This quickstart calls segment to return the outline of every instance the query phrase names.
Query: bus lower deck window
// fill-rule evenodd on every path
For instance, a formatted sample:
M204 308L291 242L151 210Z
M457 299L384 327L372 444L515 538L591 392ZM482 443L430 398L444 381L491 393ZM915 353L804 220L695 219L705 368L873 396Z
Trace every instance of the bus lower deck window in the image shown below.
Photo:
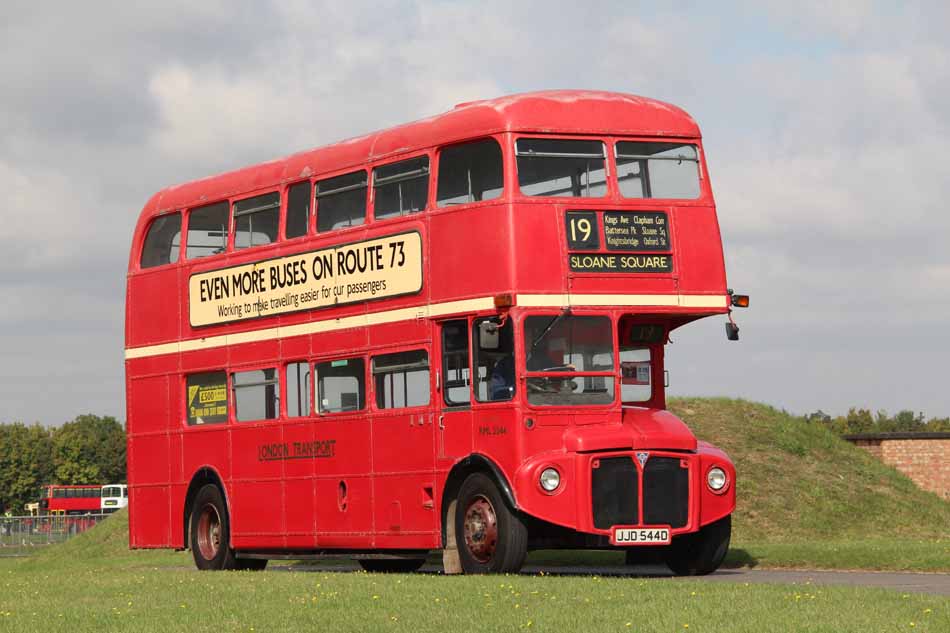
M304 362L289 363L286 367L286 408L288 417L300 417L310 415L310 380L311 374L308 363Z
M365 364L363 358L351 358L327 361L315 364L315 371L317 402L317 408L320 413L333 413L362 410L365 406Z
M244 421L275 419L278 415L278 382L275 369L270 368L256 370L237 372L232 373L232 384L235 401L235 420Z
M186 400L187 424L192 425L218 424L227 422L228 417L227 377L225 371L213 371L188 375L186 381Z
M430 372L427 352L423 349L376 356L372 359L377 409L387 409L428 405L430 397Z

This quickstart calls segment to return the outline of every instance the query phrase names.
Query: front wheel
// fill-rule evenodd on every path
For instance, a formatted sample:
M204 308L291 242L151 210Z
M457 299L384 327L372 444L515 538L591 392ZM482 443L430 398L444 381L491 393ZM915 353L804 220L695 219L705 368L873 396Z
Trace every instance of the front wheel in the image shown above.
M731 534L731 515L726 516L702 528L697 533L685 535L675 538L665 554L665 562L676 575L706 575L718 569L725 557L728 550Z
M238 568L238 564L230 547L229 534L229 521L223 497L219 488L213 484L207 484L200 489L193 502L190 520L190 544L196 567L200 570L225 570Z
M521 518L508 506L492 480L483 473L474 473L464 481L459 491L455 522L456 543L463 572L469 574L500 573L517 573L523 565L527 550L527 530Z
M368 572L383 573L411 573L417 571L425 563L425 559L360 559L358 562L363 569Z

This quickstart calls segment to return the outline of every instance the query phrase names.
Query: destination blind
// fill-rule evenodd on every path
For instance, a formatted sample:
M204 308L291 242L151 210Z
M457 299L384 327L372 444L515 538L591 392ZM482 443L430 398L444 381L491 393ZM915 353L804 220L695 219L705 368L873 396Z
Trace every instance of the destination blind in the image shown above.
M606 273L670 273L673 269L671 238L667 213L658 211L606 211L601 213L593 211L569 211L566 215L567 243L570 251L594 251L602 249L614 252L602 253L581 253L573 252L568 255L570 271L575 272Z

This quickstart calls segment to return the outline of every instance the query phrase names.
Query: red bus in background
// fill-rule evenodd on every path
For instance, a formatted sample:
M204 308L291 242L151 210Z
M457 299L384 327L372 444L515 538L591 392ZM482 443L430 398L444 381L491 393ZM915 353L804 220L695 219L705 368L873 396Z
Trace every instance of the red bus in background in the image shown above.
M39 495L39 504L38 509L40 515L55 514L75 515L100 512L101 485L47 485L42 488Z
M719 229L699 129L690 116L674 106L635 96L599 92L551 91L463 104L443 115L159 192L145 205L133 234L127 281L126 346L130 544L133 548L190 548L199 569L263 568L268 559L349 555L371 570L414 570L432 550L441 550L447 572L517 572L529 548L626 548L631 560L650 547L678 574L705 574L719 567L728 547L735 500L735 469L723 451L696 439L684 423L665 410L664 347L672 330L702 317L727 314L738 300L727 288Z

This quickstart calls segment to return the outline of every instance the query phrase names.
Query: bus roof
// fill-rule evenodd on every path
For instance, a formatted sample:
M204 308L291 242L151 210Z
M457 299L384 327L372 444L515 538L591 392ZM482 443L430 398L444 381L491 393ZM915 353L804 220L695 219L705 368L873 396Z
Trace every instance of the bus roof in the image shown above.
M384 158L431 147L503 132L580 134L596 135L603 134L682 138L700 138L699 128L690 115L676 106L644 97L619 93L596 91L553 90L520 94L460 104L448 112L427 118L230 172L166 188L153 196L144 209L141 221L164 212L222 199L278 183L306 178L316 174L341 171Z

